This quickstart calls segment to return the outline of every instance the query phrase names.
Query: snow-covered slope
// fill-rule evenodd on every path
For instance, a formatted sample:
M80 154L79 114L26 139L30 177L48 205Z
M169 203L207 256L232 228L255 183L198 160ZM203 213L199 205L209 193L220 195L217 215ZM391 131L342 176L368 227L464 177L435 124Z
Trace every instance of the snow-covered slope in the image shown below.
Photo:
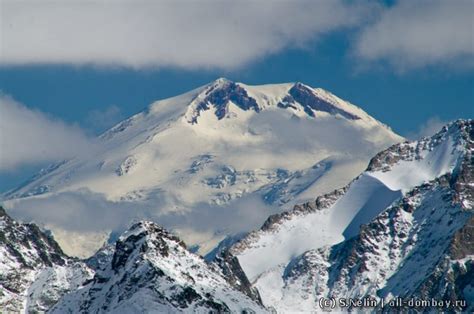
M109 232L125 229L129 221L135 219L151 219L178 232L187 243L198 245L202 253L211 249L225 236L251 230L261 224L268 215L302 202L346 184L366 167L369 160L375 153L403 139L357 107L321 89L315 89L300 83L251 86L220 79L207 85L179 96L155 102L146 110L120 123L100 136L89 156L85 155L50 166L20 187L5 194L3 203L15 217L38 222L53 231L58 241L67 252L78 255L90 255L97 246L87 247L86 239L90 239L89 244L100 244L99 239Z
M265 313L266 309L256 300L243 293L230 284L216 265L208 264L199 256L188 252L183 242L152 222L143 221L136 224L120 237L112 251L107 247L104 252L99 252L100 258L103 262L99 264L94 278L83 287L65 296L51 309L51 313L75 313L79 312L92 313L207 313L211 312L226 313Z
M252 288L236 259L232 257L218 257L214 263L207 263L203 258L188 251L181 240L152 222L144 221L136 223L113 244L105 246L88 260L77 260L64 255L54 239L42 232L33 224L20 224L8 216L0 206L0 312L29 313L45 312L60 313L196 313L218 312L223 313L263 313L268 312L262 305L257 291Z
M58 301L61 296L69 291L76 289L81 283L92 275L91 271L81 262L71 259L64 255L56 242L49 236L45 234L34 224L21 224L15 221L7 215L4 209L0 207L0 312L26 312L30 313L46 310Z
M474 309L474 297L470 293L474 287L474 251L470 238L473 234L474 216L472 209L463 208L460 203L450 204L454 195L449 186L449 175L416 188L409 192L406 197L390 207L361 229L360 234L354 238L334 246L328 246L308 251L296 258L285 268L282 283L278 290L269 291L261 289L263 298L267 304L273 304L279 311L305 311L319 306L318 299L331 297L360 299L369 297L379 301L383 298L386 303L395 298L426 300L433 298L439 301L443 300L452 302L451 310ZM260 280L263 282L275 280L265 273Z
M472 225L474 192L473 183L474 120L464 121L460 120L445 127L434 136L416 142L397 144L378 154L372 159L368 169L346 187L319 197L314 201L297 206L291 211L271 216L259 231L253 232L232 246L229 253L236 257L248 277L258 289L264 303L283 311L292 309L303 310L314 309L320 297L348 297L360 298L368 296L389 299L394 296L446 297L450 289L454 289L458 297L465 297L474 286L472 271L474 248L470 239ZM454 283L451 275L442 282L442 274L453 273L463 281ZM452 250L456 242L463 242L457 250L463 253L453 255ZM434 285L433 280L442 284L444 288ZM467 292L459 291L459 285Z

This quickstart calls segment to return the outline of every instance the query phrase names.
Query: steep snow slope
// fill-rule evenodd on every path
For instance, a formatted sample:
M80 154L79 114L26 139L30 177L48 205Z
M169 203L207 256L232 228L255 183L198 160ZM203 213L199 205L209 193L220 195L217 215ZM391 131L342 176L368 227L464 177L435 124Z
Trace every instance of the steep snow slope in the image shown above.
M344 239L343 233L348 226L352 226L358 223L357 230L361 223L367 222L378 214L380 210L384 208L401 195L399 192L389 190L379 181L370 176L364 174L354 181L346 193L332 206L309 213L303 213L295 212L291 219L283 223L265 227L260 231L251 234L234 247L234 251L237 255L242 266L251 280L255 279L263 272L270 268L286 262L309 249L339 242Z
M292 293L298 293L298 289L293 289L285 296L284 290L289 284L285 279L289 270L300 258L299 256L309 250L328 247L344 240L348 240L359 234L360 226L368 223L381 214L393 201L398 201L409 191L422 184L436 179L446 174L456 176L463 171L471 177L464 186L470 196L458 201L456 206L447 201L440 205L439 217L429 219L441 219L449 215L449 211L460 212L460 207L472 209L472 163L472 147L474 131L473 121L461 121L450 124L432 137L415 142L398 144L376 155L365 172L344 188L319 197L314 201L297 206L291 211L271 216L259 231L253 232L238 242L230 249L230 253L237 257L246 274L259 290L264 304L287 304L292 298ZM430 213L430 208L442 199L444 194L433 187L417 213ZM332 262L320 258L315 261L314 271L327 280L329 275L318 271L320 267L333 267ZM459 229L459 225L455 224L446 231L443 237L451 238L454 232ZM444 251L442 246L437 253L433 252L434 259ZM459 222L464 224L469 215L464 214ZM321 288L322 294L330 290L320 283ZM420 225L428 218L419 218ZM345 290L339 296L349 296ZM431 221L434 229L437 225ZM312 302L317 299L312 299L307 302Z
M153 103L148 109L120 123L100 136L89 156L60 162L44 170L22 186L4 195L4 205L17 217L27 220L34 220L53 230L59 242L68 253L87 255L95 248L82 241L76 247L65 231L72 232L74 240L89 237L92 244L98 244L103 232L120 231L133 219L159 220L161 224L178 232L188 244L197 244L203 254L225 236L250 230L258 226L268 215L332 190L347 183L365 168L371 156L392 144L403 140L388 128L357 107L321 89L314 89L301 83L252 86L220 79L212 83L182 95Z
M450 301L451 305L443 307L453 310L474 309L474 297L468 293L474 288L474 247L471 239L474 228L474 212L472 208L464 208L460 202L453 202L456 194L450 185L451 176L447 175L409 191L405 197L383 212L375 219L363 227L358 235L352 239L331 247L327 246L306 252L294 260L285 268L282 283L278 290L261 289L262 297L266 304L272 304L280 311L306 311L319 307L319 298L338 297L359 299L370 297L379 301L384 298L386 304L395 297L408 299L428 300L432 299ZM261 281L272 280L270 273L262 276Z
M181 312L192 313L206 313L210 312L229 313L247 312L266 313L265 309L255 300L234 288L226 279L217 266L207 264L202 258L187 251L183 242L151 222L139 222L133 226L124 234L120 237L112 251L108 248L103 252L97 253L103 256L95 259L102 260L93 279L83 287L65 296L52 308L51 313L74 313L78 311L90 313L177 313Z
M20 224L9 217L0 206L0 311L24 312L33 312L44 311L54 304L65 293L76 288L91 275L91 271L82 263L71 259L64 255L55 241L49 236L40 231L35 224Z

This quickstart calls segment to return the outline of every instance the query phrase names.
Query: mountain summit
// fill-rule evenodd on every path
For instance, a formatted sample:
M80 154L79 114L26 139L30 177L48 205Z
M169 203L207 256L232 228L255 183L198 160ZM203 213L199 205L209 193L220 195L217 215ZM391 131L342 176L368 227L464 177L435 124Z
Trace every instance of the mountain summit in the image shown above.
M339 115L347 119L357 120L362 118L357 115L358 113L367 118L360 109L348 103L321 89L314 89L301 83L289 84L283 84L268 86L266 91L239 83L235 83L226 79L222 78L211 84L191 102L190 107L186 114L186 120L192 124L196 123L201 113L212 109L218 120L231 117L231 104L243 111L253 110L257 113L268 108L277 107L283 109L288 109L295 114L299 114L304 113L311 117L321 114Z
M224 313L266 313L265 309L257 300L253 300L248 296L234 288L226 279L216 265L209 265L201 257L187 251L185 244L178 238L152 222L142 221L135 224L120 237L112 249L106 248L104 252L100 252L93 257L103 254L105 263L96 270L94 278L75 291L64 297L50 312L55 313L75 312L79 309L84 312L91 313L160 313L196 312L203 313L213 312Z
M223 79L218 80L179 96L155 102L148 109L121 122L100 136L91 154L56 163L45 169L23 185L3 195L5 205L15 217L35 221L52 230L64 250L73 255L84 256L92 254L109 234L123 231L130 220L152 219L179 233L187 243L193 244L203 254L226 236L251 230L261 224L267 216L344 185L366 168L370 159L374 154L403 139L359 108L321 89L297 83L252 86Z

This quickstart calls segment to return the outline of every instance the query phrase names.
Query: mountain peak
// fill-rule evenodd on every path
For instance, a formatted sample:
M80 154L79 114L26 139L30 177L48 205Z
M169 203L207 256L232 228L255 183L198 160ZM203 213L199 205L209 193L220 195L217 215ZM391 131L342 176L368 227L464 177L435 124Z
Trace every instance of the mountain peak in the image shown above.
M234 83L232 81L224 77L221 77L215 80L211 83L208 85L221 85L230 83Z
M199 95L195 97L188 109L186 116L187 122L191 124L197 124L200 117L205 112L209 110L213 111L219 121L226 117L231 117L230 102L243 111L253 111L257 113L271 107L275 107L291 111L294 113L303 113L309 117L314 118L323 114L338 115L349 120L359 120L368 115L358 108L321 89L315 89L307 85L300 82L296 82L292 84L280 84L256 86L250 86L240 83L236 83L224 78L219 78L208 85Z
M348 112L346 108L341 108L340 105L328 98L314 92L316 91L312 88L297 81L288 92L288 95L277 105L282 108L286 108L291 107L296 108L296 103L302 106L304 111L311 117L315 117L317 112L325 112L334 115L338 114L349 120L357 120L361 119L358 115Z
M156 223L152 221L148 221L144 220L134 224L119 238L118 243L133 242L137 242L141 239L146 238L146 241L152 240L167 241L172 241L177 243L184 248L187 248L183 241L178 238Z
M144 218L147 208L153 208L153 212L164 214L163 225L170 228L171 215L188 207L183 216L198 214L200 204L209 204L211 209L230 206L240 198L255 197L270 205L276 205L272 211L278 211L277 206L285 207L309 200L316 193L333 189L348 182L354 175L363 171L370 157L378 151L402 139L361 110L325 91L300 83L272 84L253 86L222 79L179 96L155 102L148 109L123 121L101 136L97 144L97 150L90 156L85 155L50 167L20 188L8 194L8 206L19 206L16 199L30 198L33 202L71 191L66 197L73 197L83 189L87 190L84 197L94 202L99 201L95 195L115 203L110 207L137 206L137 218ZM88 256L102 245L95 237L100 236L105 242L106 227L117 233L115 222L104 221L103 228L94 222L94 237L91 232L82 240L77 241L58 226L64 223L55 218L49 219L37 211L31 217L42 223L54 220L56 225L51 227L61 243L74 243L65 252L73 255ZM205 253L221 234L215 232L211 240L199 243L200 253ZM189 230L184 225L193 225L193 219L172 222L176 230ZM336 182L328 173L340 173L338 169L346 169ZM128 223L128 213L119 216L120 225ZM201 223L217 229L210 219ZM230 214L225 214L225 224L231 224ZM195 236L188 240L190 245L198 244ZM95 215L86 215L88 221ZM50 216L54 211L47 211Z
M452 130L456 131L465 132L469 133L474 132L474 119L458 119L453 121L445 126L444 126L440 132Z
M207 88L193 100L186 114L187 121L192 124L196 124L199 117L202 113L213 108L216 118L220 120L227 116L229 112L229 103L231 102L244 111L253 110L259 112L260 108L255 99L249 96L246 90L240 84L221 78L210 84L209 84Z
M247 291L243 290L237 283L231 284L216 265L209 265L200 257L186 250L184 243L180 240L152 221L141 221L131 226L120 238L112 251L104 254L113 257L103 259L104 263L97 271L93 279L84 284L83 288L75 291L62 299L51 309L52 313L74 312L78 308L86 312L139 312L152 310L165 313L174 312L265 312L265 308ZM100 251L95 255L101 255Z
M0 280L0 307L3 311L12 312L43 312L58 300L61 295L81 284L81 280L86 279L89 274L88 270L81 263L71 259L64 254L59 246L51 236L41 231L39 227L32 223L26 224L17 222L7 214L5 210L0 205L0 267L1 271ZM71 270L70 274L65 275L66 269ZM72 282L73 276L77 283ZM37 285L32 284L37 279Z
M294 81L293 87L298 88L307 88L312 89L312 87L301 82L297 81L295 83Z
M175 252L178 246L185 250L187 246L180 239L174 236L156 223L149 221L141 221L131 226L121 237L120 237L115 246L115 253L112 260L112 269L117 270L129 263L135 263L136 259L144 254L151 253L155 254L159 256L166 257L170 254L170 247L175 247Z

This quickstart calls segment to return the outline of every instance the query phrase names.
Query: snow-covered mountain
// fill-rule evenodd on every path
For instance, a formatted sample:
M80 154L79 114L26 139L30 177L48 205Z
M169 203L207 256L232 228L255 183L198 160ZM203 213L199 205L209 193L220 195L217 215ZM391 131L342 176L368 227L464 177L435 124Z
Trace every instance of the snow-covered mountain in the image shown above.
M209 264L201 257L189 252L181 240L152 222L143 221L135 224L118 239L115 244L106 246L89 259L84 261L66 257L52 237L44 233L34 224L20 224L11 218L0 207L0 311L32 313L47 311L53 313L144 313L211 312L228 313L232 312L263 313L268 312L262 305L257 291L253 289L235 259L220 257L213 263Z
M346 186L320 196L312 201L297 205L291 210L270 216L260 230L227 239L212 252L212 263L191 252L180 239L151 221L141 221L134 224L113 243L105 246L87 260L78 260L65 255L54 240L33 224L19 224L0 209L0 310L25 312L46 311L54 313L125 313L230 312L263 313L312 312L321 310L320 298L364 301L388 312L410 306L390 303L400 300L422 302L418 310L474 311L474 120L460 120L450 124L430 138L395 145L379 153L371 160L368 169ZM350 310L346 303L335 303L335 310ZM426 306L435 299L436 306Z
M241 312L254 313L263 313L267 311L260 303L258 298L252 299L253 295L249 296L235 288L224 276L221 269L213 264L207 264L202 257L188 252L183 242L152 222L143 221L134 225L118 239L113 249L105 248L105 252L99 252L103 263L96 271L94 278L79 289L65 296L51 309L51 313L74 313L78 311L88 313L163 313L192 312L207 313L211 312L222 313L237 313Z
M260 230L251 233L232 246L226 254L236 257L250 281L258 289L264 305L271 306L280 311L310 311L319 307L319 298L371 298L388 302L396 297L451 301L450 310L474 309L474 158L474 120L459 120L445 127L433 137L395 145L377 154L371 161L367 170L345 187L318 197L313 201L295 206L293 210L270 216Z
M15 221L0 206L0 312L17 312L22 311L30 313L44 311L54 305L62 295L79 287L82 282L92 276L92 272L85 264L66 256L51 236L44 233L35 224L22 224Z
M365 169L371 157L379 151L403 139L359 108L326 91L299 83L252 86L220 79L214 82L179 96L155 102L146 110L125 120L101 135L89 153L70 160L62 161L43 170L24 185L3 195L4 205L15 217L28 221L33 220L52 231L65 252L81 256L91 255L111 232L117 233L125 230L131 220L151 219L179 233L187 243L192 244L204 254L225 237L257 228L267 216L344 185Z

